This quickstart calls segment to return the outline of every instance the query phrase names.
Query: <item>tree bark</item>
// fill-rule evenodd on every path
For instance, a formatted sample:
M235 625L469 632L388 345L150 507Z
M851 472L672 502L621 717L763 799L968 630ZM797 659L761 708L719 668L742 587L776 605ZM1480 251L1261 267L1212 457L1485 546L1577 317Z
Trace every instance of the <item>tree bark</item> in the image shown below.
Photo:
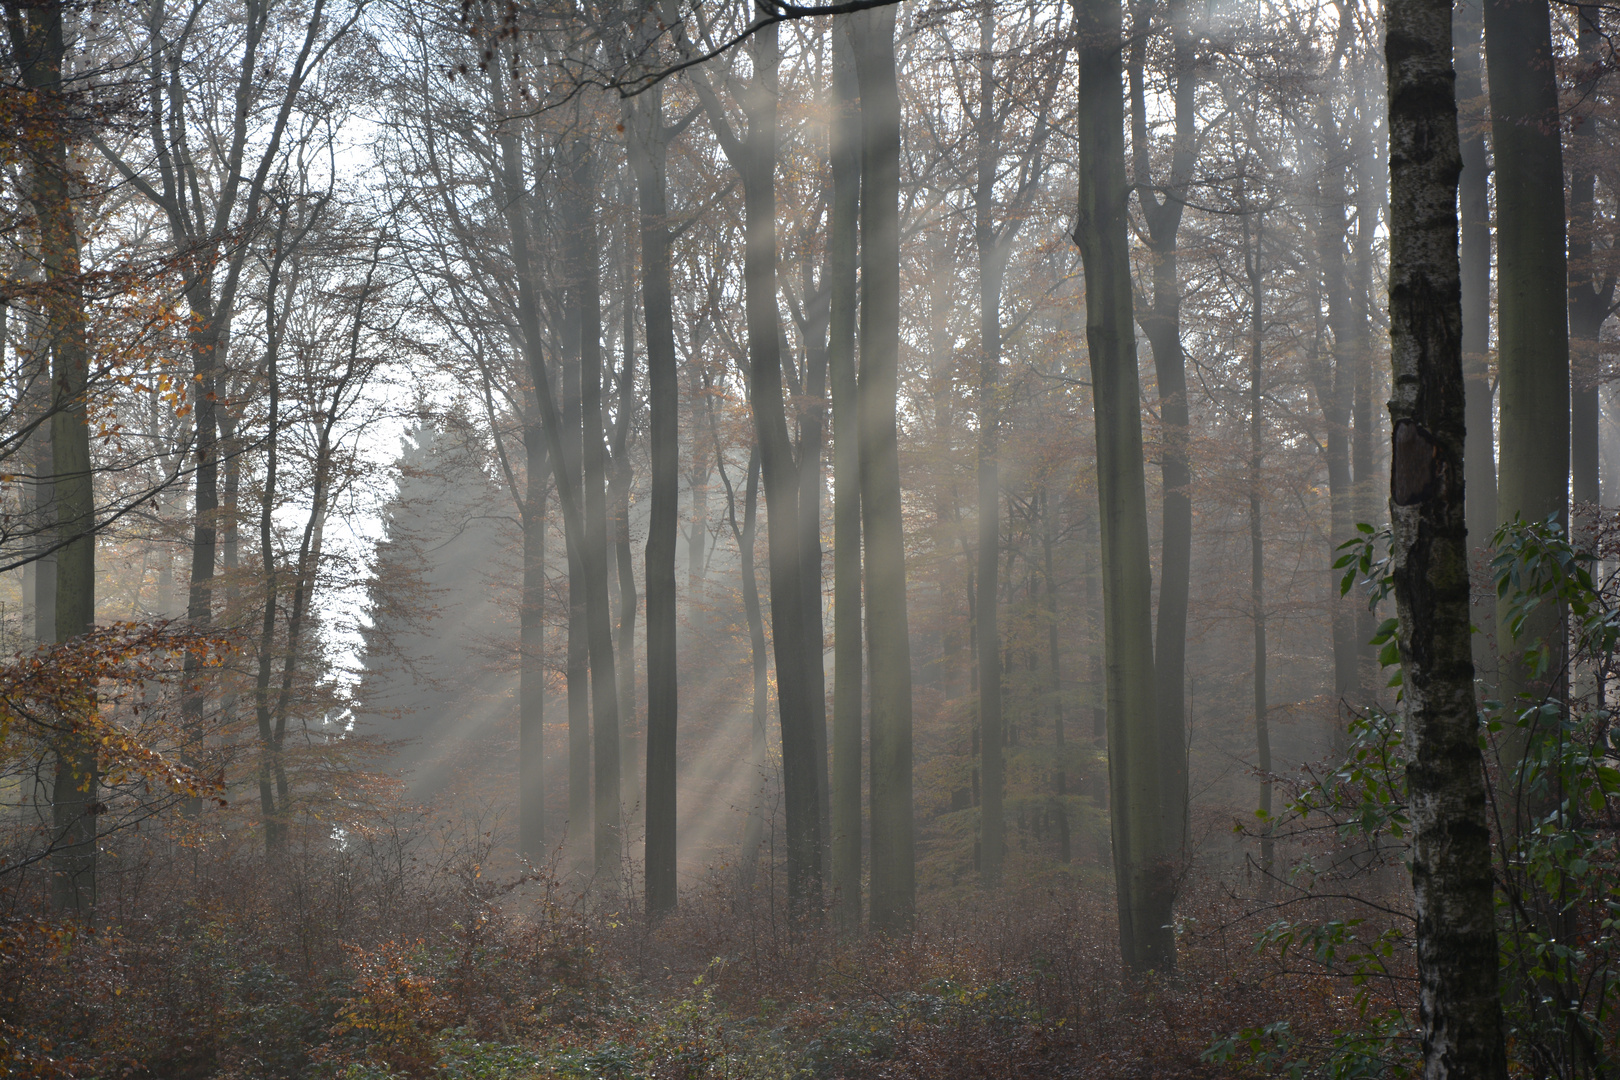
M1614 306L1615 280L1612 272L1601 272L1597 263L1597 167L1606 150L1594 116L1577 114L1572 118L1568 144L1570 170L1568 319L1572 353L1571 392L1571 499L1578 505L1594 507L1601 502L1599 420L1600 334ZM1603 69L1601 8L1594 5L1577 7L1577 48L1576 91L1583 100L1595 91L1593 83ZM1594 548L1596 520L1592 510L1584 510L1573 526L1570 538L1587 550Z
M36 95L43 120L23 143L28 162L26 195L33 211L46 292L42 305L51 358L50 425L51 508L56 541L52 630L55 642L64 642L91 631L95 615L95 514L87 404L89 349L80 260L80 240L72 202L75 179L69 159L69 132L75 110L63 82L68 60L63 5L52 0L37 5L7 4L4 12L13 55L25 86ZM97 825L99 782L97 743L75 718L63 717L55 747L52 829L51 892L54 908L88 918L95 906L97 893ZM99 707L93 696L77 705L89 714Z
M782 374L780 318L776 282L777 235L774 178L777 150L777 80L780 55L776 25L760 29L750 42L755 74L744 98L749 130L735 157L742 178L745 206L745 253L744 282L749 364L748 381L768 514L769 590L782 744L789 902L806 914L821 907L823 837L820 828L814 740L804 664L804 613L798 508L800 484L788 429ZM710 110L718 131L725 121Z
M828 229L828 276L831 289L828 352L834 443L834 668L831 795L831 882L836 902L835 915L846 931L860 926L862 907L862 615L859 439L855 353L861 152L859 101L854 52L855 19L846 15L833 18L833 115L831 137L832 204Z
M1459 144L1462 169L1459 180L1458 207L1462 336L1461 343L1465 390L1465 418L1468 437L1465 443L1467 532L1475 554L1487 546L1497 524L1494 396L1490 377L1491 283L1491 228L1481 53L1483 25L1482 0L1460 0L1453 15L1453 50L1459 118ZM1472 650L1476 677L1494 682L1494 652L1491 647L1492 633L1474 634ZM1475 589L1483 593L1491 588L1490 575L1481 564L1481 577ZM1476 617L1486 631L1494 631L1494 618Z
M1402 707L1410 756L1407 777L1410 813L1425 1077L1505 1078L1507 1074L1500 1003L1490 840L1471 660L1465 485L1465 389L1462 365L1462 297L1458 254L1457 181L1461 168L1451 61L1450 0L1392 0L1386 11L1391 178L1390 317L1394 392L1389 408L1394 425L1390 501L1394 540L1394 575L1403 675Z
M1122 66L1122 12L1119 0L1075 0L1080 57L1079 204L1074 237L1083 258L1096 433L1107 680L1110 808L1122 959L1134 970L1173 968L1175 959L1171 915L1174 885L1163 817L1163 764L1160 755L1152 641L1151 580L1138 369L1134 334L1130 256L1127 238L1128 190L1125 177Z
M993 215L1000 148L994 109L995 72L994 57L995 20L994 3L984 0L979 9L979 96L975 130L977 151L974 208L975 245L979 259L980 380L978 402L977 494L978 530L976 625L980 653L978 706L979 714L981 785L979 863L982 880L987 886L999 885L1005 845L1003 696L999 624L1000 495L997 450L1001 348L1000 307L1004 268L994 233Z
M619 695L608 584L609 545L606 496L607 464L603 400L600 268L596 221L596 151L588 139L579 139L573 147L574 165L568 192L573 211L566 234L569 247L569 285L578 333L581 415L583 544L579 560L584 576L587 646L590 670L593 780L594 868L599 884L606 885L617 877L622 849L620 770Z
M549 465L539 422L526 424L523 439L526 457L526 495L522 502L523 548L522 608L520 614L519 755L519 855L535 864L546 856L544 801L544 719L545 698L544 613L546 544L546 475Z
M673 910L677 896L676 861L677 841L676 816L677 651L676 560L678 537L679 467L678 423L679 403L671 282L669 209L667 199L667 149L670 133L663 121L661 84L630 100L630 161L637 180L641 218L643 306L648 358L650 482L650 506L645 555L647 639L646 905L649 916Z
M861 493L867 597L871 775L871 855L870 926L877 931L902 932L912 924L915 901L915 853L912 778L912 681L896 412L898 388L900 279L899 177L901 112L894 49L895 8L886 6L865 12L856 44L856 69L862 107L862 191L860 211L862 258L858 407L861 457Z
M1570 394L1561 128L1547 0L1485 0L1484 15L1496 188L1496 210L1500 443L1497 521L1542 520L1554 515L1567 524L1569 464ZM1511 704L1525 694L1539 700L1550 688L1534 680L1506 625L1508 605L1497 605L1500 697ZM1556 605L1542 605L1526 621L1520 639L1526 647L1538 640L1561 641L1560 618ZM1512 726L1502 749L1510 766L1525 752L1530 732ZM1527 809L1521 804L1513 814L1515 820Z
M1168 841L1172 852L1184 847L1188 810L1186 742L1186 640L1191 568L1192 509L1189 440L1190 420L1185 358L1181 335L1178 235L1196 157L1196 103L1199 74L1195 30L1187 0L1173 0L1169 8L1175 125L1169 174L1162 186L1153 184L1145 95L1145 68L1147 5L1143 5L1143 27L1132 37L1130 79L1137 198L1143 210L1152 260L1153 302L1140 321L1151 347L1158 390L1161 423L1162 529L1161 573L1155 643L1156 705L1164 776L1162 780Z
M1352 468L1351 423L1354 400L1354 318L1345 263L1345 240L1348 233L1345 146L1329 87L1324 87L1317 104L1317 133L1322 145L1319 164L1319 218L1316 233L1317 253L1326 300L1330 345L1315 382L1324 422L1329 503L1329 551L1355 534L1354 479ZM1361 704L1364 690L1360 680L1356 601L1333 592L1331 624L1335 703L1355 708ZM1330 80L1336 84L1351 34L1352 13L1343 8ZM1331 734L1335 753L1345 750L1345 728L1336 714Z
M1256 767L1260 775L1259 798L1262 888L1268 888L1273 869L1273 845L1271 821L1273 791L1267 680L1267 613L1265 595L1263 513L1264 499L1264 351L1263 212L1253 209L1244 213L1243 222L1245 267L1251 295L1249 358L1249 418L1250 440L1249 479L1249 537L1251 553L1250 601L1253 637L1253 715L1256 738Z

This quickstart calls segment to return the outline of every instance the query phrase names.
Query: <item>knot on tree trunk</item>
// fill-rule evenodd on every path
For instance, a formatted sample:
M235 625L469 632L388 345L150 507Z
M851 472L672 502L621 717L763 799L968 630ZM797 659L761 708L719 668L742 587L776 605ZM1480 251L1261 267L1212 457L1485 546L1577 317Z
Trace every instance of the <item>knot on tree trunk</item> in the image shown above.
M1395 420L1392 438L1391 498L1396 506L1412 506L1432 499L1441 492L1446 471L1440 455L1440 449L1430 433L1422 425L1411 419Z

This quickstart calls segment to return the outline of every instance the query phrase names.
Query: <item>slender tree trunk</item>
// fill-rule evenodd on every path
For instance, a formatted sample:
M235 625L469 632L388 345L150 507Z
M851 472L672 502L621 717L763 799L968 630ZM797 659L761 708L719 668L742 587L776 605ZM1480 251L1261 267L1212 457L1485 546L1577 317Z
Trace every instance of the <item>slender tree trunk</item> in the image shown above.
M1330 95L1324 92L1317 108L1317 131L1322 143L1319 184L1320 216L1316 239L1326 301L1330 346L1316 382L1326 431L1326 459L1329 499L1329 546L1331 551L1354 535L1355 515L1351 440L1354 397L1354 320L1344 256L1345 239L1348 232L1344 145ZM1362 703L1357 634L1358 601L1350 597L1339 597L1335 587L1331 621L1335 702L1355 708ZM1336 715L1332 732L1335 752L1344 752L1346 730Z
M39 549L52 548L58 535L56 525L57 517L51 424L48 419L35 430L31 455L34 475L38 478L33 491L38 527L36 544ZM34 638L37 643L44 644L56 641L56 605L57 553L53 551L28 564L34 568ZM38 362L44 371L48 395L52 386L49 376L49 327L46 313L36 345Z
M619 702L608 586L609 550L606 493L606 455L602 373L600 264L595 211L597 170L595 148L582 138L574 145L575 162L569 194L575 213L566 235L572 247L570 284L578 329L581 394L583 546L579 561L584 575L587 647L590 670L593 774L594 868L599 883L605 885L617 876L622 849L620 782Z
M1000 496L997 449L1001 352L1000 301L1004 274L992 219L1000 151L994 108L995 73L994 66L995 15L992 0L984 0L979 9L979 102L975 125L977 178L974 193L975 242L980 264L980 373L977 478L978 483L977 638L980 647L979 716L981 758L980 871L985 885L999 885L1005 847L1004 796L1004 730L1002 704L1001 640L999 630Z
M1601 502L1599 422L1600 334L1614 304L1615 282L1613 272L1601 272L1594 259L1597 253L1597 168L1607 149L1598 133L1596 117L1576 114L1568 140L1571 176L1569 218L1569 326L1572 354L1571 393L1571 498L1577 505L1594 507ZM1601 7L1589 5L1577 7L1577 91L1583 99L1593 94L1595 80L1603 70ZM1595 545L1596 518L1592 509L1582 511L1571 532L1572 539L1590 551Z
M589 636L586 573L581 549L584 542L582 532L565 536L565 554L568 576L568 615L565 664L565 680L568 715L569 817L568 832L572 871L584 877L589 867L587 841L593 840L592 759ZM564 354L561 365L562 405L559 419L562 430L562 455L553 467L561 465L576 492L583 488L581 462L582 436L581 376L577 350ZM572 346L578 342L577 309L570 303L563 337Z
M671 285L666 156L669 133L663 122L661 86L656 86L631 101L630 161L637 179L641 216L643 302L648 354L650 481L650 507L645 554L647 621L647 738L645 879L647 912L654 916L673 909L676 902L676 774L677 678L676 555L678 539L679 466L678 424L679 402Z
M545 705L544 606L545 591L547 471L550 466L539 422L529 422L523 431L526 460L526 494L522 504L523 540L523 590L520 616L519 761L519 855L537 863L547 855L544 808L544 709Z
M804 666L809 728L812 736L819 831L825 873L830 870L828 842L831 835L829 782L827 772L827 730L825 668L825 631L823 607L823 552L821 544L821 514L824 491L823 456L825 442L828 350L815 344L819 329L808 333L799 427L800 498L798 516L804 620Z
M637 792L639 785L638 743L635 730L639 707L636 684L635 633L639 602L635 582L633 549L630 533L630 494L633 481L633 467L628 444L635 406L635 332L633 283L633 266L621 250L623 333L623 365L617 383L619 397L612 436L608 497L619 600L615 668L618 678L620 743L621 807L643 807Z
M1550 41L1550 15L1547 0L1485 0L1484 11L1496 196L1500 462L1497 499L1498 521L1541 520L1554 515L1567 524L1569 464L1570 394L1561 134L1555 64ZM1561 641L1560 616L1555 605L1543 605L1527 619L1517 648L1506 626L1508 605L1498 604L1499 681L1501 698L1511 703L1524 694L1538 700L1550 690L1546 683L1534 680L1521 654L1536 640ZM1510 727L1502 752L1512 766L1528 747L1529 730ZM1521 803L1512 814L1516 821L1527 809Z
M1261 819L1261 870L1265 888L1273 872L1273 844L1270 818L1273 794L1267 677L1267 613L1265 597L1263 520L1265 443L1264 438L1264 289L1262 271L1263 243L1263 218L1258 210L1243 215L1244 254L1251 295L1249 367L1250 449L1249 472L1249 516L1251 559L1251 613L1253 632L1253 710L1257 750L1256 765L1260 775L1259 808Z
M1389 407L1394 425L1390 507L1394 536L1394 576L1404 677L1402 703L1411 760L1406 774L1413 830L1411 860L1417 915L1417 950L1425 1076L1496 1079L1507 1076L1500 1001L1491 855L1471 658L1465 487L1465 391L1462 363L1462 311L1456 207L1457 178L1461 169L1453 91L1450 0L1392 0L1387 9L1391 199L1390 312L1394 395Z
M1356 117L1349 141L1357 190L1353 272L1348 276L1351 293L1352 430L1351 459L1353 482L1353 515L1356 521L1378 525L1383 519L1382 480L1375 452L1378 419L1373 408L1375 265L1379 257L1374 244L1384 193L1373 122L1363 86L1359 82L1355 93ZM1376 632L1377 613L1364 603L1356 604L1355 638L1357 681L1363 702L1374 703L1378 669L1376 651L1370 643Z
M760 474L760 457L756 447L751 448L747 473L743 524L738 527L735 514L735 495L726 473L723 459L718 464L727 491L729 520L738 547L743 606L749 634L752 681L751 733L749 762L751 779L758 786L755 801L750 805L741 852L747 878L751 882L763 840L765 820L765 786L767 775L768 657L755 560L757 529L757 514Z
M1466 393L1467 532L1474 554L1486 548L1497 524L1494 400L1490 374L1491 286L1491 228L1481 55L1483 24L1482 0L1459 0L1453 17L1453 44L1462 170L1459 181L1459 243L1462 325L1462 361ZM1494 618L1476 615L1473 621L1487 631L1473 635L1472 653L1476 677L1494 683ZM1490 576L1481 563L1475 591L1489 595Z
M901 112L894 51L895 8L887 7L867 11L856 44L856 68L862 106L861 303L858 403L861 458L861 505L864 531L870 683L871 853L870 926L878 931L899 932L911 926L915 901L915 854L913 813L911 665L896 412L898 388L900 277L899 181Z
M856 269L859 219L861 134L853 39L855 19L836 15L833 30L833 72L834 112L831 137L832 202L828 232L828 276L831 289L828 354L834 441L834 669L831 804L831 879L839 923L847 930L860 926L862 906L862 695L860 468L855 341L857 313Z
M1133 322L1131 268L1127 237L1128 195L1124 166L1122 50L1122 11L1118 0L1075 0L1080 59L1080 185L1075 240L1081 251L1087 294L1087 330L1095 413L1108 708L1107 713L1111 818L1122 959L1133 969L1171 969L1175 961L1171 917L1174 887L1163 815L1163 766L1159 745L1152 639L1151 584L1139 384Z

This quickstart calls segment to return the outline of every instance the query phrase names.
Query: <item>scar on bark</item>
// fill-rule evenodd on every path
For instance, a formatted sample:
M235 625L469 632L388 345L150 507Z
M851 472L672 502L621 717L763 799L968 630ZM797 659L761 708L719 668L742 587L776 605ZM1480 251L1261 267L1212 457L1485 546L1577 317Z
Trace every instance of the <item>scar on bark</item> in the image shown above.
M1445 469L1440 456L1440 449L1430 433L1420 424L1410 419L1400 419L1395 422L1392 439L1391 498L1396 506L1412 506L1426 501L1438 495L1443 484Z

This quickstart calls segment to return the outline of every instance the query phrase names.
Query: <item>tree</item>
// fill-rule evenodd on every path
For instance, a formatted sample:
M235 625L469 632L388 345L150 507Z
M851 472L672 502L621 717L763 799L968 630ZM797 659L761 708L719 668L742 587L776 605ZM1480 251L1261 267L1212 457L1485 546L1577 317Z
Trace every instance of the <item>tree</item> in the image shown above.
M676 568L679 486L679 396L670 272L670 247L673 238L667 192L667 147L679 130L664 123L661 85L654 85L627 105L629 157L640 199L642 290L648 361L651 474L651 504L644 563L647 616L647 657L646 904L649 915L672 910L676 901L676 737L678 716Z
M1129 82L1136 196L1143 214L1152 261L1152 301L1139 320L1151 346L1157 383L1162 434L1162 561L1155 643L1156 694L1166 819L1172 831L1171 847L1182 847L1189 808L1186 756L1186 644L1192 549L1192 475L1188 444L1191 423L1182 331L1178 241L1197 154L1197 95L1200 78L1196 33L1188 0L1172 0L1167 14L1172 47L1168 74L1173 83L1174 116L1169 167L1158 185L1154 181L1144 77L1151 5L1138 4L1129 56Z
M1083 260L1096 437L1105 634L1110 812L1122 958L1133 970L1172 968L1176 960L1170 914L1174 890L1163 810L1163 774L1156 707L1144 462L1127 227L1129 193L1125 179L1121 7L1118 0L1075 0L1080 60L1080 170L1079 206L1074 236Z
M88 411L89 359L80 258L80 237L71 193L76 180L70 161L71 104L67 79L68 57L63 4L54 1L36 5L6 4L7 35L24 85L38 95L45 114L27 148L29 169L28 199L34 211L39 260L44 280L45 341L50 351L51 516L56 535L53 608L55 642L63 643L91 632L95 621L95 515ZM52 896L55 907L87 917L96 904L99 792L98 743L81 732L82 721L65 715L53 749L56 759L52 798L54 842ZM93 687L63 705L92 714L98 708Z
M1545 520L1551 514L1567 521L1570 417L1569 339L1561 129L1548 4L1542 0L1484 0L1484 18L1496 199L1499 401L1497 522ZM1499 605L1497 643L1503 654L1498 673L1503 700L1516 701L1522 693L1539 700L1548 688L1535 678L1523 658L1508 655L1507 605ZM1524 642L1559 638L1557 610L1545 604L1520 635ZM1506 757L1514 764L1527 745L1516 727L1507 740ZM1520 804L1513 817L1527 812Z
M862 521L865 546L871 761L871 927L898 933L911 925L915 902L915 850L913 813L912 678L896 408L898 388L900 317L900 108L895 59L895 10L890 6L863 13L866 25L858 36L855 60L861 103L862 145L860 223L862 259L858 411L860 432Z
M1463 310L1458 245L1457 182L1462 167L1453 84L1451 6L1447 0L1395 0L1388 6L1387 57L1391 177L1390 315L1394 393L1390 406L1394 429L1390 490L1394 578L1402 669L1402 710L1411 757L1407 768L1425 1076L1494 1078L1507 1076L1502 1026L1490 843L1473 679L1465 476L1466 391L1462 365Z
M834 18L832 37L833 113L830 136L831 205L828 228L827 276L830 284L828 357L834 442L833 480L834 552L834 672L830 806L831 879L839 918L846 929L860 926L862 893L862 601L860 509L861 460L855 351L857 323L857 257L861 186L861 126L854 50L856 22L850 15Z

